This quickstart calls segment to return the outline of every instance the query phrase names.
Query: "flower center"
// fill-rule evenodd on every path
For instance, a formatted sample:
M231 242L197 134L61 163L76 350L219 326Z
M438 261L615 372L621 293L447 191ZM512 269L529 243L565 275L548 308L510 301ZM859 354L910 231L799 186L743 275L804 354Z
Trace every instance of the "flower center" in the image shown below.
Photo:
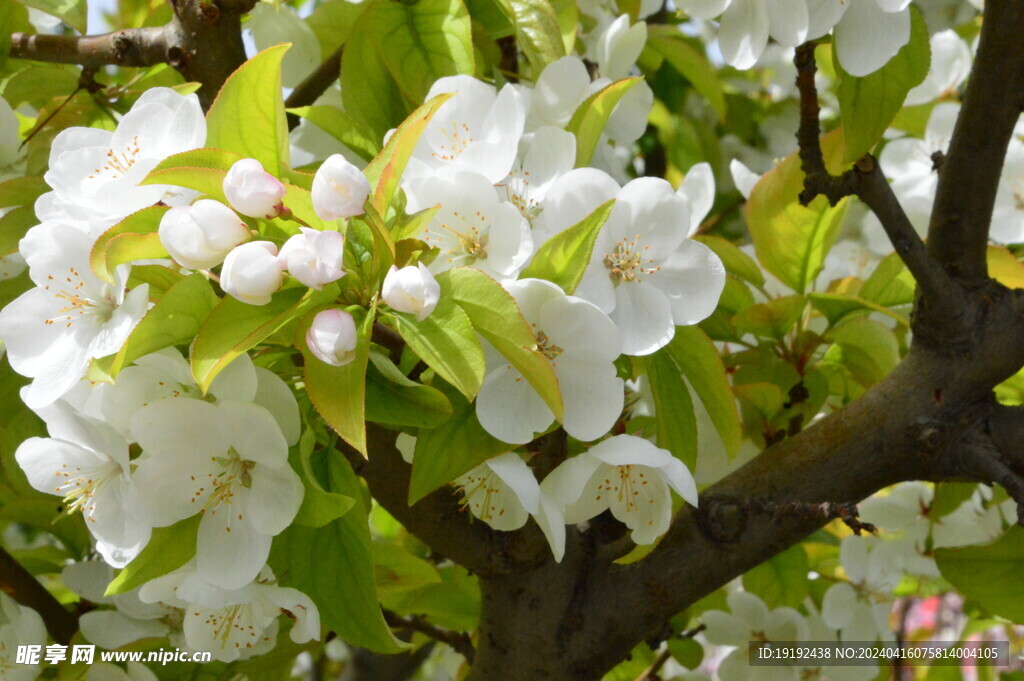
M468 217L457 211L453 211L453 218L462 224L457 226L447 222L442 222L439 227L432 230L428 229L424 239L429 245L439 247L444 255L448 255L447 262L452 263L460 259L465 259L471 261L486 259L488 238L486 233L489 225L487 217L480 211L475 211L472 217Z
M492 484L494 475L493 471L486 467L486 472L481 475L466 474L463 478L460 487L463 497L461 505L464 508L472 504L478 508L477 517L485 521L504 515L504 508L495 503L498 499L499 489ZM475 497L477 503L473 502Z
M461 155L475 139L471 135L468 126L464 123L453 120L450 127L441 127L441 133L447 142L438 146L436 152L432 152L431 156L445 162L449 162L453 161Z
M88 521L95 522L93 515L95 508L95 496L103 487L121 474L121 468L113 461L107 461L89 469L85 469L66 463L61 464L60 468L55 472L58 482L54 492L62 496L67 506L66 510L69 515L79 510Z
M65 305L57 310L56 316L44 320L46 325L63 322L67 328L86 315L98 318L101 323L107 323L117 305L106 285L101 296L90 296L83 279L75 267L69 267L67 276L62 280L52 275L47 276L48 283L42 287Z
M556 359L564 350L559 346L550 341L550 340L543 331L536 331L537 345L537 351L550 361Z
M131 142L127 145L123 151L117 152L113 149L108 149L106 156L106 160L103 166L93 170L93 174L88 177L93 180L97 175L104 175L111 179L117 179L128 173L138 159L140 152L140 148L138 144L138 136L134 136Z
M221 504L230 505L241 487L248 489L252 484L251 470L256 466L255 462L242 458L232 446L224 457L210 457L214 462L221 466L221 470L215 475L209 476L212 489L200 512L204 513L208 510L215 515ZM206 492L206 488L199 488L192 499L200 498Z
M506 197L509 202L513 204L528 221L532 222L541 213L541 207L536 199L532 195L530 173L520 168L514 168L508 181L505 185Z
M627 236L620 239L611 252L605 254L603 262L610 271L610 277L616 285L623 282L640 282L642 275L654 274L660 270L660 266L650 267L655 261L645 256L650 246L639 244L640 235L638 234L630 241Z

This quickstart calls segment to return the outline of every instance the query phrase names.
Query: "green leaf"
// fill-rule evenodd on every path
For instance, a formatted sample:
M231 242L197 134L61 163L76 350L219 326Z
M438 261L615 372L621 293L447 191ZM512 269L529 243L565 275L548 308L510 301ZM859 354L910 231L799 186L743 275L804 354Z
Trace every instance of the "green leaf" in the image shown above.
M437 388L448 398L453 412L448 421L436 428L420 430L417 438L410 481L408 503L412 505L430 493L489 459L509 450L510 446L489 435L478 422L474 406L452 387L440 383Z
M674 25L648 25L648 45L661 54L670 65L692 84L697 91L704 97L718 116L719 121L725 122L727 109L724 90L716 69L702 53L690 45Z
M566 55L566 49L563 42L558 17L551 3L546 0L499 0L498 4L515 26L516 42L533 68L535 74L540 74L547 65Z
M550 281L558 285L568 294L573 294L578 286L589 263L597 236L611 214L616 200L612 199L604 203L577 224L559 233L541 245L530 263L521 275L522 278L538 278Z
M767 560L746 573L742 579L744 588L760 597L770 609L786 606L797 608L809 594L808 579L809 564L806 552L801 544L797 544Z
M404 120L390 137L384 148L365 169L364 173L374 191L372 205L381 215L385 216L406 166L427 124L443 103L452 97L455 93L446 93L433 98L418 108Z
M17 252L19 243L29 229L39 223L31 205L14 208L0 218L0 256L6 256Z
M859 296L868 301L876 303L885 307L913 304L916 283L897 253L891 253L882 260L860 288Z
M376 32L375 23L376 3L361 3L362 12L353 25L346 43L340 71L342 98L345 111L361 124L371 130L375 139L382 139L387 131L402 122L409 107L383 60L380 34Z
M289 146L288 131L281 84L281 61L290 44L279 44L262 51L244 63L227 79L207 113L207 145L259 160L268 172L275 175L287 167L289 160Z
M175 154L166 158L153 168L150 173L158 173L173 169L202 168L222 171L226 174L233 164L243 158L242 154L211 147L205 147ZM144 181L143 184L152 184L157 183Z
M379 424L423 428L433 428L445 422L452 414L451 406L447 398L435 388L410 380L389 360L378 353L371 352L366 384L366 419Z
M577 137L577 151L575 167L584 167L589 165L602 133L615 107L626 93L643 79L639 77L630 77L611 83L589 97L580 104L567 126L566 129Z
M157 232L162 217L170 209L165 206L150 206L130 215L108 229L94 243L90 256L90 266L94 274L110 284L114 282L113 273L119 263L130 262L135 253L139 253L138 259L168 257L160 242Z
M275 293L269 304L259 306L246 304L230 296L225 297L208 316L193 344L191 354L191 367L194 378L204 393L220 371L233 360L305 313L329 299L330 294L337 295L337 287L331 286L320 292L310 291L304 288L292 288Z
M329 480L328 465L329 457L337 454L324 448L314 452L316 440L314 431L308 428L303 433L297 446L292 448L289 453L290 462L303 481L304 491L302 503L292 523L315 528L321 527L343 515L352 508L355 503L354 498L325 489L319 479Z
M691 670L696 669L703 660L704 655L703 646L698 642L692 638L671 638L666 644L674 660L684 667Z
M727 273L759 287L764 286L765 281L763 273L755 261L732 242L720 237L708 235L697 235L692 238L705 245L713 251L722 261Z
M868 387L880 381L898 364L900 359L898 342L892 332L879 322L862 317L853 317L838 325L831 331L830 338L833 344L825 354L824 361L842 365L863 387Z
M62 20L72 28L83 34L86 34L87 16L87 5L85 0L19 0L22 4L39 10Z
M563 405L556 375L550 363L537 349L537 341L530 326L523 317L511 295L497 282L481 271L473 268L460 267L446 271L437 277L441 290L441 297L450 296L466 313L476 331L495 347L523 376L533 387L559 420L563 419Z
M677 458L684 462L691 471L695 470L697 455L697 425L690 393L668 351L660 351L655 354L636 358L637 364L644 369L649 381L655 406L657 443L659 447L667 449Z
M37 198L51 189L40 175L30 177L18 177L0 183L0 207L23 206L32 206Z
M736 404L722 360L710 338L698 327L677 327L674 338L667 347L674 361L689 382L694 392L701 401L715 426L730 458L738 453L742 440L742 429Z
M1013 526L1001 538L989 544L956 548L940 548L935 551L935 560L943 577L959 591L989 613L1003 617L1018 623L1024 623L1024 592L1020 588L1020 576L1024 566L1024 528Z
M308 595L317 606L324 627L335 632L348 643L386 654L401 652L409 647L395 638L384 620L377 599L366 504L361 486L348 463L337 453L327 459L327 477L325 489L356 500L352 509L339 518L319 528L292 525L274 539L268 561L277 576L280 585L295 588Z
M830 325L834 325L848 316L852 314L862 313L879 312L894 319L904 325L909 324L907 319L885 307L859 297L836 293L811 293L807 296L814 308L824 315Z
M944 482L935 484L935 491L928 515L934 521L956 510L965 502L972 497L979 486L975 483L955 482Z
M374 33L384 64L409 102L417 103L424 100L432 84L441 77L463 74L470 75L475 71L470 19L462 0L420 0L414 3L378 2L367 9L372 12L370 28Z
M482 348L468 316L453 300L442 295L435 310L424 320L418 321L413 315L394 312L395 327L410 348L414 352L443 379L454 386L470 400L479 392L485 375L485 362Z
M794 327L801 317L807 305L807 299L797 294L773 299L766 303L753 305L737 313L732 320L737 330L741 335L749 333L762 338L781 341L787 332Z
M383 599L391 595L400 594L432 584L439 584L442 580L435 566L394 544L375 543L373 549L375 578L378 591Z
M380 150L380 144L374 132L337 107L333 106L320 105L288 109L288 113L293 113L309 121L329 134L368 161L372 159Z
M382 595L382 602L390 609L402 615L425 615L432 624L454 631L472 631L478 626L481 608L481 598L477 580L459 565L448 565L438 570L441 578L441 583L428 584L421 588Z
M838 59L834 59L839 80L837 89L844 146L843 161L849 163L858 160L878 143L903 105L908 92L923 81L928 74L931 58L928 28L920 11L916 7L911 10L911 35L908 43L882 68L864 77L854 77L844 71Z
M105 595L111 596L132 590L151 580L169 573L181 567L194 557L196 552L196 537L202 514L197 514L167 527L155 528L149 541L141 553L137 556L111 581L106 590Z
M312 354L305 341L305 335L316 313L311 311L297 327L295 344L302 352L304 359L304 378L308 395L321 416L346 442L367 457L365 413L366 375L373 321L373 315L357 309L351 311L356 321L358 332L357 344L353 361L342 366L334 366L327 364Z
M115 356L111 365L107 370L114 379L122 369L140 357L164 348L191 341L199 332L204 321L220 301L204 275L195 273L174 284L144 316Z

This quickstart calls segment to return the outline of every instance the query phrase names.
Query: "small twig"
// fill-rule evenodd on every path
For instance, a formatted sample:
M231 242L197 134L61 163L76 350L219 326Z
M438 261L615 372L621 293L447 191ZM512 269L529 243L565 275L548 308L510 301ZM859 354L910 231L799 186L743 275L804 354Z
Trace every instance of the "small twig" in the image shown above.
M47 62L76 64L95 68L107 65L142 67L158 64L167 61L167 51L171 43L167 26L127 29L105 34L89 36L64 36L27 34L18 32L11 35L10 57Z
M390 610L383 609L384 618L388 625L395 628L404 629L421 633L432 639L448 645L472 664L475 656L475 649L469 635L464 632L455 632L438 627L428 622L423 615L402 616Z
M671 657L671 651L666 647L646 670L637 677L635 681L657 681L661 678L657 675L660 670ZM680 633L679 638L684 639L690 639L706 629L706 625L702 624L689 630Z
M344 46L341 46L321 63L319 67L292 90L285 102L286 109L312 105L340 76L340 69ZM293 114L288 114L289 131L298 126L300 121L299 117Z
M807 42L797 48L794 63L797 69L796 83L800 93L800 121L797 137L802 170L805 174L804 187L799 196L801 204L806 205L819 195L824 195L833 206L847 196L857 196L875 213L900 257L914 277L925 296L933 299L951 313L958 308L956 304L958 291L938 261L932 257L899 202L875 158L868 154L856 162L853 167L838 176L831 175L826 167L820 139L820 109L815 80L816 66L813 42Z
M20 603L35 610L42 618L48 631L56 642L67 645L78 628L77 617L65 608L20 563L2 547L0 547L0 589Z

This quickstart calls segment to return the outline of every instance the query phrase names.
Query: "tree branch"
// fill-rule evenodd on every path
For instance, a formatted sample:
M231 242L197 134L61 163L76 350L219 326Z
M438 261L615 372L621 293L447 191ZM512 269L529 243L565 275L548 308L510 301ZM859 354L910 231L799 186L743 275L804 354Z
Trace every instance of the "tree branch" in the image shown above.
M215 0L211 3L200 0L173 0L174 19L162 27L128 29L102 35L77 37L38 35L16 33L11 36L10 57L58 63L78 64L90 69L108 65L130 67L145 67L166 62L176 68L188 80L202 84L197 94L204 109L208 109L225 81L245 60L245 52L241 37L241 16L253 8L256 0Z
M797 84L800 94L800 122L797 135L801 164L805 175L804 188L800 195L801 204L806 205L819 195L825 195L833 206L846 196L855 196L861 199L877 216L897 252L917 281L921 294L934 302L945 312L956 316L961 308L959 291L937 261L928 252L895 195L875 158L868 154L840 176L831 175L826 168L820 140L820 109L815 81L816 65L813 41L798 46L794 60L797 71Z
M1024 51L1019 48L1024 29L1024 4L1018 0L987 0L979 46L949 148L942 163L928 237L930 252L956 276L972 286L987 281L986 247L993 209L1007 147L1024 106Z
M311 74L295 87L285 102L285 108L293 108L312 105L340 76L341 61L344 49L344 44L333 53ZM290 130L298 126L300 119L293 114L288 114L288 124Z
M403 460L395 445L397 433L369 423L367 429L369 461L340 441L338 445L367 483L374 498L410 532L438 553L483 576L505 575L538 563L549 555L548 546L539 528L531 524L516 532L497 532L482 522L475 522L460 507L459 502L450 488L444 487L428 495L411 506L407 502L412 467Z
M76 616L66 609L12 556L4 548L0 546L0 589L20 603L35 610L42 618L48 631L56 642L67 645L78 628L78 624ZM27 641L23 643L45 643Z
M464 632L454 632L436 626L427 621L423 616L402 616L392 611L384 609L383 614L388 625L392 627L421 633L434 640L444 643L461 655L472 665L475 654L475 649L468 634Z
M38 61L81 65L85 67L98 67L108 65L116 65L130 67L144 67L168 61L167 51L170 44L167 26L147 28L129 29L101 35L76 37L72 36L40 35L17 33L11 35L10 57Z

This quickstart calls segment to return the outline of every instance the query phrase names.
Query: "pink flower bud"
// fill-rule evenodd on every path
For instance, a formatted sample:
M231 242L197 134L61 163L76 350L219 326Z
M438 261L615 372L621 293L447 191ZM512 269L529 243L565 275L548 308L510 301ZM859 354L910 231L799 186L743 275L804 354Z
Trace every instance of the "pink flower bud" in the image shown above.
M332 366L342 366L354 361L358 337L354 319L350 313L341 309L333 308L319 312L314 318L306 334L306 342L309 349L318 359Z
M223 181L223 189L226 197L233 208L244 215L256 218L273 218L278 216L283 209L282 199L286 192L284 185L276 178L265 171L260 162L251 158L237 161L229 170Z
M430 272L421 262L414 266L408 266L401 269L392 266L383 283L382 292L383 299L389 306L398 311L413 314L421 321L431 314L439 300L440 286Z
M233 248L250 240L251 236L248 226L228 207L218 201L203 199L192 205L173 208L162 217L159 229L161 243L175 261L188 269L208 269L220 264Z
M327 159L318 170L312 183L312 203L317 216L326 221L342 218L346 219L364 213L363 206L370 192L370 186L362 171L339 154L334 154Z
M283 280L283 271L277 257L277 248L273 243L266 241L255 241L236 247L227 255L221 273L221 286L225 292L243 302L253 305L264 305L270 302L272 294L280 288Z
M323 231L302 227L300 234L291 236L281 249L279 259L281 263L297 280L313 289L320 290L323 286L339 279L345 274L343 270L344 237L341 233L333 231Z

